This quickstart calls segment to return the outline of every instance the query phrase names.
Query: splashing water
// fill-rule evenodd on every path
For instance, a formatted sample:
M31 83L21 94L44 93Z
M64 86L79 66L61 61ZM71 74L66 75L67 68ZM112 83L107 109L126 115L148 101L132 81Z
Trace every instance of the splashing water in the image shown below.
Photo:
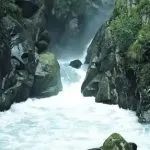
M0 150L61 150L87 150L88 148L99 147L110 134L114 132L119 132L129 141L137 143L139 150L150 150L150 145L149 141L150 137L150 125L142 125L137 122L137 118L135 115L135 113L127 110L120 109L116 106L105 105L103 104L98 104L94 102L94 98L86 98L81 95L80 90L81 84L85 76L85 68L79 69L81 70L76 70L68 66L65 62L61 62L61 69L62 79L64 87L63 91L58 95L53 97L42 99L30 99L23 103L18 104L14 104L9 111L0 113Z

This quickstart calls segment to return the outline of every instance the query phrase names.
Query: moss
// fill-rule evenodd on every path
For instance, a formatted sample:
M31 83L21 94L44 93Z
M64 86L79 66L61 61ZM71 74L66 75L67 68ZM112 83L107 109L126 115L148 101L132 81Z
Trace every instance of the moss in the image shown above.
M22 12L20 8L12 2L8 3L8 4L6 8L7 10L7 14L14 18L14 19L18 20L18 21L22 19Z
M142 60L142 54L141 43L140 45L138 41L137 41L133 43L130 47L127 54L127 57L133 61L141 62Z
M127 13L127 6L125 5L126 1L125 3L126 0L117 0L115 1L115 5L114 14L113 12L114 17L121 15L123 13Z
M42 97L55 95L56 94L60 91L61 87L60 70L60 68L58 62L56 58L53 53L47 52L45 52L40 54L38 66L37 66L35 74L35 78L32 91L32 95L35 96L42 96Z
M40 54L40 58L39 61L42 65L44 67L43 70L47 72L49 77L49 79L50 79L56 76L57 73L59 69L59 65L56 58L54 54L47 52L43 52L45 53Z
M3 16L9 15L15 19L20 20L22 18L22 14L20 9L15 5L15 1L13 0L0 0L0 18L5 17Z
M148 49L146 45L150 42L150 25L148 24L149 25L144 25L140 31L139 31L137 39L130 47L127 53L127 56L130 60L140 62L144 61L144 55L147 55L145 54L148 50Z
M139 36L138 37L139 43L143 44L150 41L150 24L147 24L146 26L145 24L139 32Z

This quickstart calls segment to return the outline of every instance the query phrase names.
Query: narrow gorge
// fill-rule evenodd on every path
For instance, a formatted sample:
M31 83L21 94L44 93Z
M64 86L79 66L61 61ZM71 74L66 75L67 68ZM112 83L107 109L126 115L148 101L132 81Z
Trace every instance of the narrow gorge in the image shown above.
M149 60L150 52L150 0L45 0L0 0L0 104L0 150L71 150L150 150L150 79L150 64Z

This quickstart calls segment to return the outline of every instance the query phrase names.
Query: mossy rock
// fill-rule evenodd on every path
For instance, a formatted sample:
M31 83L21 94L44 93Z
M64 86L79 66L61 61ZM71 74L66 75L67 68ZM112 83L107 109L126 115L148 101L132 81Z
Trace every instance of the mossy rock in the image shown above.
M150 25L148 24L146 25L144 25L140 31L139 31L137 39L129 48L127 54L127 56L130 60L138 62L147 61L149 61L149 58L150 56L147 55L149 55L149 51L150 45L149 47L150 39Z
M103 145L103 150L130 150L130 148L127 142L120 134L116 133L113 134L109 137L107 138Z
M88 149L91 150L137 150L137 145L134 143L128 143L121 135L117 133L114 133L106 139L102 147L98 148Z
M39 62L37 66L35 74L35 78L32 90L31 96L38 97L45 97L55 95L60 91L62 87L61 83L60 74L60 67L58 62L54 54L53 54L49 52L44 52L39 55Z

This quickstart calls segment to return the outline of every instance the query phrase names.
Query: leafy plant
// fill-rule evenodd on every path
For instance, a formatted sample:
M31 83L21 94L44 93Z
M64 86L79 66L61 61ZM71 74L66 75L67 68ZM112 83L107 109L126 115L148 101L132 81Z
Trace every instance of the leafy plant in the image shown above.
M141 27L141 21L140 16L136 13L134 13L130 15L126 14L128 13L124 13L120 15L113 20L111 21L110 25L110 29L112 33L113 38L117 44L120 48L120 49L124 50L128 49L128 48L135 40L137 36L138 32Z

